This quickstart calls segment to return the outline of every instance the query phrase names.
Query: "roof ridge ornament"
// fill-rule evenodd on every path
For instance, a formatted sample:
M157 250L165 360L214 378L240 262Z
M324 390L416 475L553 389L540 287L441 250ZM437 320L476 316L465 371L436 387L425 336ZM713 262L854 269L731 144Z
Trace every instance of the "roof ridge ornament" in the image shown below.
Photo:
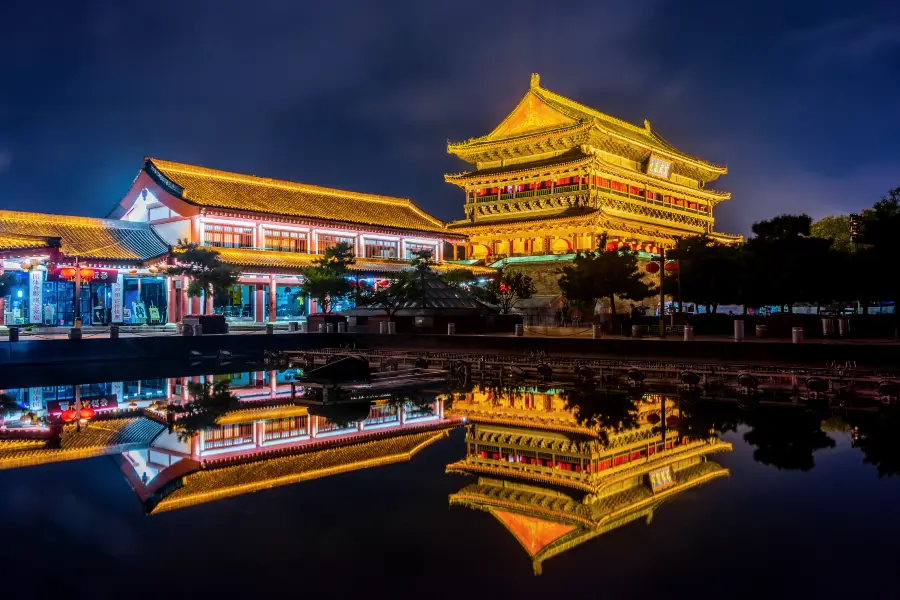
M540 75L537 73L533 73L531 74L530 83L530 89L540 88Z
M648 132L651 131L651 126L649 120L645 118L643 122L644 127Z

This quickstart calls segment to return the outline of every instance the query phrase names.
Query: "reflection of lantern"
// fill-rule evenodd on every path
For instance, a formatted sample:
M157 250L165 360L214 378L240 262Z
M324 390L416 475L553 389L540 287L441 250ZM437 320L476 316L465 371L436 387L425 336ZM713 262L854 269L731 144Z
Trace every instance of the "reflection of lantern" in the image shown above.
M137 403L134 400L130 402L128 406L133 409L138 407Z
M71 422L75 420L78 415L74 409L75 408L69 408L61 413L61 419L65 422Z
M658 272L660 268L658 263L654 262L649 262L646 266L645 268L648 273L654 274Z
M680 418L674 415L673 415L668 417L667 416L666 422L667 426L672 427L678 427L680 423Z
M652 413L648 415L647 420L650 424L655 424L659 423L661 419L660 418L659 414L655 413Z
M667 262L665 266L665 271L669 273L674 273L678 271L679 270L678 265L678 263L674 261L670 261L672 262Z
M80 414L81 419L88 420L94 417L95 413L94 409L88 406L86 406L81 409Z
M64 267L60 270L60 274L63 278L67 279L71 279L75 277L76 271L74 267L68 266L70 267Z
M88 280L93 278L94 274L94 273L93 269L89 268L81 268L80 273L82 280Z

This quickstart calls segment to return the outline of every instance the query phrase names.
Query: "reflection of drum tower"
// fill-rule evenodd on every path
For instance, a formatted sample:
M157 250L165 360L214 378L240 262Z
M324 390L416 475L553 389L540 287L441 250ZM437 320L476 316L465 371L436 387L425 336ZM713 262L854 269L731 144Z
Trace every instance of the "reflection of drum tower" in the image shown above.
M731 446L712 435L704 439L682 437L673 427L665 428L666 415L672 425L673 404L656 396L638 403L637 428L616 432L577 424L557 394L530 393L526 390L498 402L488 394L468 394L454 401L452 414L468 418L465 458L447 466L447 472L479 476L477 482L450 496L450 505L463 505L493 514L513 535L531 556L535 573L540 574L543 561L606 532L640 518L651 520L654 510L665 500L701 483L728 474L728 470L707 459L710 453L731 450Z

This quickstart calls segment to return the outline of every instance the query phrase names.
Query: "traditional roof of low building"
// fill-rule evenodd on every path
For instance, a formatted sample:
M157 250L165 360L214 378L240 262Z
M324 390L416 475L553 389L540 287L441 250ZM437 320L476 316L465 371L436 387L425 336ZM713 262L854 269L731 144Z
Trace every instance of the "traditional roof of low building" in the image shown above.
M390 436L372 441L219 468L202 470L185 476L181 485L158 503L151 512L157 513L256 491L347 472L409 460L421 449L446 436L447 432L434 430Z
M202 208L230 210L272 214L303 218L310 218L439 233L447 233L445 225L442 221L428 214L408 199L354 192L224 171L153 158L146 158L147 172L154 178L165 177L165 188L189 203Z
M215 248L222 260L230 264L242 267L268 269L277 269L299 273L302 269L311 267L320 256L315 254L261 250L241 248ZM357 258L350 268L351 272L382 273L393 273L413 269L408 261L380 259L374 258ZM460 265L453 263L437 263L432 268L440 272L463 269L472 271L476 274L493 274L497 272L487 267L479 266Z
M139 262L165 255L169 250L169 246L148 224L116 220L0 210L0 249L33 247L37 248L58 246L63 255L74 258Z

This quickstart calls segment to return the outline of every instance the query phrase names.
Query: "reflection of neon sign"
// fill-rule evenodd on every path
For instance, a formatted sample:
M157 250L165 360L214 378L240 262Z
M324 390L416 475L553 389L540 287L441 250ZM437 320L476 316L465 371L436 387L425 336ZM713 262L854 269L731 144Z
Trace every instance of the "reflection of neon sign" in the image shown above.
M653 175L663 178L668 178L671 166L671 163L657 158L651 157L648 163L647 173Z

